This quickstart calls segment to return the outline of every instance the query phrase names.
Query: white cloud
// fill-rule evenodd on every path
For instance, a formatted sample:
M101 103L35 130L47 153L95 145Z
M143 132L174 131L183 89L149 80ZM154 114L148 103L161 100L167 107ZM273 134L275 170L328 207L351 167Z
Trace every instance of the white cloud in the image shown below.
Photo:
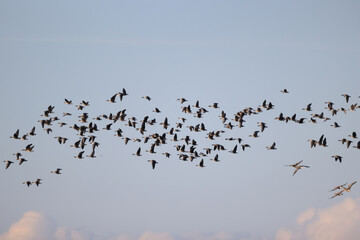
M25 213L19 221L11 225L10 229L5 233L0 235L0 240L46 240L53 239L53 234L56 229L54 222L49 219L49 218L38 212L30 211Z
M102 237L96 236L90 231L86 229L73 229L65 227L60 227L50 218L40 212L31 211L24 213L20 220L11 225L7 232L0 234L0 240L96 240L100 239L103 240L256 240L260 240L260 238L252 237L245 235L237 235L227 232L218 232L209 234L199 233L190 233L175 237L170 234L171 233L163 232L158 233L149 231L143 233L137 237L132 237L125 234L120 234L107 237Z
M276 240L300 239L307 240L321 240L325 239L330 240L339 240L346 239L353 240L359 239L360 233L360 198L356 199L347 198L343 201L328 208L316 210L314 209L309 209L298 216L296 225L291 229L287 229L281 228L277 233Z

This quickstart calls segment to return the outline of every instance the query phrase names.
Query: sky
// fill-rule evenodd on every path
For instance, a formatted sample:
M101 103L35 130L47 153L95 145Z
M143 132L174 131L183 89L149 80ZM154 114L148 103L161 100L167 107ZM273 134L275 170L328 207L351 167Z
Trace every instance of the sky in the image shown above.
M335 109L349 109L352 104L360 103L360 22L359 1L102 1L2 1L0 6L0 108L2 112L0 166L0 240L93 240L234 240L345 239L355 239L359 234L360 214L359 182L341 196L331 199L333 186L359 181L360 149L353 148L359 139L353 139L353 145L348 149L338 141L355 131L359 135L360 110L341 112L334 116L327 110L325 102L332 101ZM136 117L138 125L145 116L158 121L154 126L147 126L147 134L169 132L159 125L167 117L172 128L184 117L188 119L179 133L179 139L188 135L197 141L198 153L215 142L225 146L226 151L214 152L204 158L204 168L197 167L201 157L192 162L179 160L171 135L167 135L167 144L155 148L156 154L147 153L151 145L130 141L126 146L122 138L114 136L116 129L121 128L127 137L144 139L140 133L121 122L114 123L110 131L102 130L110 120L98 121L91 119L103 114L115 113L126 108L127 117ZM80 150L69 147L80 138L71 127L83 112L89 113L89 121L96 122L100 130L95 134L100 145L96 150L96 158L75 159ZM219 118L222 110L233 124L234 114L248 107L257 108L265 100L273 104L275 108L245 117L244 128L226 129ZM38 121L49 105L55 106L53 116L69 124L61 128L54 121L50 135L45 132ZM209 111L199 119L182 112L182 106L195 105L196 101ZM230 137L240 137L252 147L242 151L238 143L238 154L228 153L237 143L224 140ZM35 152L22 154L27 161L20 166L13 155L32 142ZM10 138L18 128L21 136L36 126L36 134L25 141ZM274 120L281 114L305 118L304 124ZM318 140L324 133L329 146L310 148L309 139ZM106 101L125 87L128 95L114 104ZM256 139L248 136L258 129L257 122L265 122L268 127ZM293 168L284 166L300 161L311 168L300 169L293 177ZM318 120L316 124L310 123L311 114L323 112L329 121ZM213 141L206 138L208 131L224 130L220 138ZM207 131L191 132L186 126L204 123ZM91 104L81 111L75 108L83 99ZM21 184L43 178L41 186ZM59 145L56 136L68 137L66 144ZM336 154L344 157L341 163L330 157ZM58 168L62 169L61 176L49 173ZM312 102L312 112L301 110ZM154 170L148 161L153 159L158 162ZM140 158L133 155L140 146L142 150ZM220 162L209 161L218 152ZM266 150L275 141L277 150ZM90 144L86 144L84 156L89 154ZM183 97L189 101L182 104L176 99ZM6 160L15 162L5 170ZM73 101L72 105L63 104L65 98ZM171 158L164 158L163 152L171 152ZM219 109L209 108L214 103L219 103ZM348 104L342 94L351 96ZM342 127L336 128L331 126L335 121ZM151 101L144 100L143 96L151 96ZM162 113L153 113L156 106ZM285 87L290 93L280 93ZM64 111L73 115L64 117Z

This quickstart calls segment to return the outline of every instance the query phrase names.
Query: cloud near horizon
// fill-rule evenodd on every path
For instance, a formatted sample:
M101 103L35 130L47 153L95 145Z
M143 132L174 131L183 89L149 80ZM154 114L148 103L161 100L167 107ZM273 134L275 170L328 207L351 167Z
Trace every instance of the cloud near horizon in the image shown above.
M305 211L298 216L295 226L289 229L283 227L279 229L276 236L275 240L341 240L345 239L350 240L354 240L359 239L360 233L360 198L353 199L351 198L347 198L340 202L328 208L318 210L311 208Z
M33 211L29 211L24 213L20 220L12 224L6 233L0 233L0 240L96 240L152 240L260 240L260 238L256 238L245 235L236 235L226 232L218 232L210 234L194 233L189 233L178 236L175 237L166 232L159 233L155 232L147 231L143 233L138 237L133 237L126 234L120 234L110 237L100 237L96 236L90 231L86 229L70 229L66 227L58 227L54 220L39 212Z

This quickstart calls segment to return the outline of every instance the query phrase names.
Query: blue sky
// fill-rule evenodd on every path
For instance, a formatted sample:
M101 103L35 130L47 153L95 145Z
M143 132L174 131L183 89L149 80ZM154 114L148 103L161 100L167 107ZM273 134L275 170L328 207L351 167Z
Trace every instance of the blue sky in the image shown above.
M318 212L350 206L358 207L360 194L356 184L350 192L331 200L329 190L334 186L359 180L359 150L352 148L347 149L337 141L355 131L359 134L359 110L331 116L323 102L330 101L335 102L335 108L346 107L359 102L360 3L352 1L138 1L0 1L0 102L2 117L0 145L2 161L15 159L13 154L30 142L35 145L35 153L24 154L29 161L20 166L16 163L5 170L5 162L0 164L0 188L3 192L0 210L0 239L13 231L21 232L23 228L16 226L29 216L35 216L41 229L67 229L63 235L44 235L46 240L50 236L57 240L92 239L151 239L149 232L162 235L154 238L173 239L186 239L187 233L200 239L283 239L291 234L290 225L303 213L311 213L312 224L323 217ZM74 107L83 100L90 101L90 106L85 110L91 117L127 109L128 116L136 116L139 120L148 115L159 123L167 116L171 125L175 125L179 117L187 117L189 125L204 122L208 130L225 129L218 117L223 109L231 120L237 111L260 105L266 99L275 105L275 109L247 117L244 128L226 131L220 141L229 151L236 143L223 140L227 137L242 137L252 148L235 155L225 152L219 154L221 162L216 163L209 160L213 155L205 159L206 167L202 169L195 166L200 161L184 162L179 160L172 142L158 148L156 156L144 152L150 146L132 142L125 146L123 140L113 136L115 131L101 131L97 134L100 145L95 159L73 159L79 150L68 147L79 138L71 128L54 126L54 132L48 135L41 128L38 120L49 105L55 106L54 115L73 125L81 113ZM191 106L197 101L210 111L200 120L181 112L180 97L185 97ZM331 120L314 124L309 123L310 113L300 110L312 102L313 113L324 112ZM189 135L199 142L198 150L213 143L206 138L206 133L194 133L184 129L179 135ZM21 134L29 131L35 125L38 134L25 142L8 138L19 128ZM285 123L274 120L281 112L286 116L306 117L306 124ZM327 138L329 147L311 149L307 140L319 138L323 133ZM130 93L123 101L112 104L105 101L124 88ZM301 160L311 168L301 170L292 178L293 170L284 166ZM258 129L258 121L266 122L269 127L256 139L247 137ZM116 123L132 138L142 136L121 123ZM43 185L27 187L21 182L43 178ZM54 136L65 136L69 138L68 145L60 146ZM345 158L341 164L330 157L336 153ZM266 147L276 141L278 150L269 152ZM61 167L64 174L56 176L49 172ZM159 163L153 171L148 159L156 159ZM143 148L143 157L133 156L139 146ZM155 125L149 132L164 132L161 126ZM172 152L172 157L168 160L160 154L165 151ZM217 101L221 109L212 109L207 106ZM64 98L71 99L75 105L64 105ZM335 129L330 126L336 120L342 127ZM349 104L342 96L345 92L351 96ZM163 112L158 114L151 112L156 106ZM62 117L62 112L70 112L74 116ZM102 128L107 124L104 119L97 124ZM141 98L148 95L153 99L149 102ZM283 88L289 89L289 94L280 93ZM80 238L71 235L75 230ZM354 222L359 221L356 214Z

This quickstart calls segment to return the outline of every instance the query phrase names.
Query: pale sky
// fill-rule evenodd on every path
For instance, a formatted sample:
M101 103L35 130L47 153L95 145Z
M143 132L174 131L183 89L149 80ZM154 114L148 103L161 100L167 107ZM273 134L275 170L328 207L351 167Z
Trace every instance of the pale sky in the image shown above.
M325 108L327 100L333 102L335 109L349 109L352 104L360 103L360 3L356 1L135 1L0 1L0 105L2 113L0 179L1 198L0 211L0 239L21 240L41 239L68 240L191 240L300 239L319 240L326 233L341 239L353 239L359 234L360 214L359 182L341 196L330 199L334 192L329 192L334 186L359 181L360 150L352 147L360 140L355 138L349 149L338 141L355 131L359 135L360 110L341 112L334 116ZM227 151L213 152L204 159L205 168L196 167L201 158L186 162L179 160L174 145L183 143L170 141L172 135L167 135L167 144L156 148L156 154L147 153L151 145L130 141L126 146L123 139L114 136L116 129L121 128L125 136L142 139L140 133L121 122L114 123L111 131L102 130L109 121L91 119L102 114L116 113L125 108L128 117L136 116L138 124L146 116L157 119L157 125L147 127L147 134L168 132L159 124L167 117L172 128L185 116L188 120L178 134L180 139L187 135L198 142L198 152L214 143L223 144ZM99 144L95 158L74 159L80 150L69 147L80 138L69 126L79 122L77 117L84 112L89 113L89 121L95 121L101 131L96 133ZM275 105L274 109L245 117L244 128L225 129L219 117L222 109L233 124L234 114L248 107L257 108L265 100ZM49 105L55 106L53 114L69 124L61 128L54 121L51 134L46 134L38 121ZM199 119L181 112L183 105L195 105L197 99L209 112ZM238 145L238 155L228 153L237 143L224 140L229 137L240 137L252 147L243 152ZM307 118L303 124L281 122L274 119L281 114ZM31 143L35 146L33 153L24 153L25 162L20 166L13 155ZM18 128L21 136L35 126L37 135L25 141L10 139ZM128 93L121 102L111 103L105 101L125 87ZM318 140L323 133L329 146L310 148L309 138ZM265 122L268 127L257 139L249 137L258 127L256 122ZM331 120L309 123L311 114L323 112ZM212 141L205 138L208 131L225 130L221 138ZM198 133L190 132L186 126L204 123L207 131ZM293 177L294 168L283 166L300 161L311 168L300 169ZM83 100L90 101L90 106L79 112L75 107ZM22 182L43 179L41 185L28 187ZM63 146L56 141L56 136L70 138ZM328 224L329 220L341 222L342 229ZM342 164L330 157L337 154L343 157ZM143 152L141 158L133 155L140 146ZM301 110L312 102L312 113ZM209 161L217 152L221 162ZM63 168L61 175L51 174L57 168ZM158 161L154 171L148 160ZM266 150L275 141L277 150ZM6 160L15 162L5 170ZM176 100L182 97L189 101L183 104ZM209 108L215 102L219 103L219 109ZM352 96L348 104L342 94ZM90 154L88 142L83 156ZM64 104L65 98L73 101L73 105ZM171 152L170 159L160 153ZM291 93L285 94L279 92L285 88ZM341 128L330 127L336 121ZM142 96L151 96L151 101L144 100ZM157 106L162 113L152 112ZM62 117L67 111L73 115Z

